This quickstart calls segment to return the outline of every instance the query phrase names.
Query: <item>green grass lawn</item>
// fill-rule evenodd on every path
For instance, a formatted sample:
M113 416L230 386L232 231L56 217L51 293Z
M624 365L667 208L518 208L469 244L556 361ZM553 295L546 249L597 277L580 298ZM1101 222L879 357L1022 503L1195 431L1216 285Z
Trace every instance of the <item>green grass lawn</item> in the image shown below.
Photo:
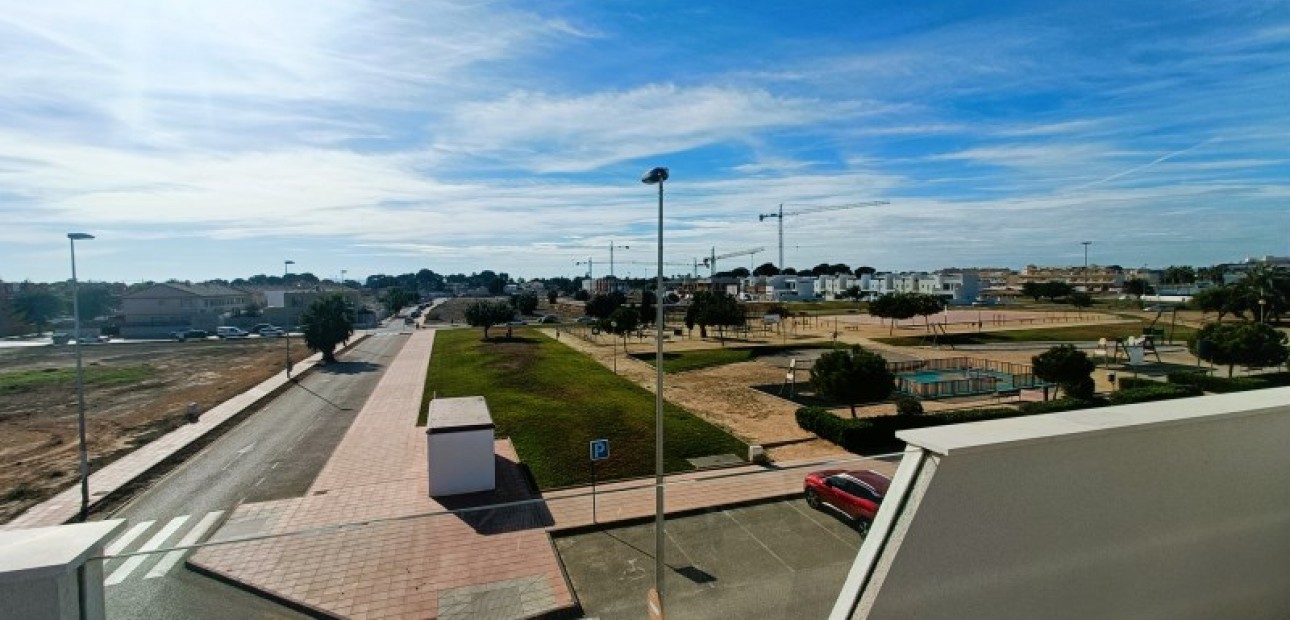
M754 347L734 347L673 352L664 352L664 373L674 373L749 361L763 356L779 354L786 351L828 347L799 345L774 345ZM632 354L632 357L653 365L656 359L654 353Z
M1096 341L1100 338L1114 339L1140 335L1149 322L1137 322L1100 325L1090 325L1013 330L992 332L960 334L953 334L938 337L937 343L958 345L1048 341ZM900 337L878 338L874 341L899 346L914 346L930 344L930 339L919 336L904 336ZM1183 343L1195 333L1194 328L1178 324L1173 331L1174 342ZM1163 328L1167 339L1171 331L1169 325L1162 322L1157 324L1157 328Z
M604 480L652 475L654 468L654 394L622 378L583 355L527 329L517 329L513 340L481 341L480 330L444 330L437 333L426 384L426 398L436 392L439 397L485 396L499 435L509 437L543 489L589 483L588 441L604 437L611 441L611 458L597 464L597 478ZM665 466L668 471L692 470L687 458L723 454L745 457L747 445L719 428L678 407L665 403ZM425 406L418 424L425 424Z
M25 392L47 386L64 384L73 385L76 378L75 368L51 368L36 370L28 370L0 373L0 394ZM84 380L86 385L120 385L144 380L155 374L155 369L148 364L121 367L108 367L88 366L84 367Z

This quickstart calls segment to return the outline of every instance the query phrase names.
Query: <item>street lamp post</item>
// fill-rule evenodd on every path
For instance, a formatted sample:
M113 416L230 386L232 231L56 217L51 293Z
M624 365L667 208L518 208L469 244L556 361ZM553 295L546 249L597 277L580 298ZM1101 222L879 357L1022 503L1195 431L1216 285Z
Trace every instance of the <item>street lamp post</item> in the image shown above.
M76 362L76 377L78 409L79 457L81 488L80 521L87 521L89 507L88 460L82 355L80 343L80 326L78 286L75 255L75 240L92 240L94 236L84 233L68 233L71 260L74 325L74 343Z
M290 351L290 325L283 325L283 336L285 343L286 357L285 362L286 376L290 380L292 367ZM289 318L290 314L287 308L287 300L286 293L287 283L286 279L289 272L289 266L296 263L292 260L284 260L283 301L284 320Z
M669 168L657 167L645 173L641 179L644 184L658 184L657 263L656 308L656 374L655 425L656 438L655 463L655 504L655 592L657 599L659 618L663 617L664 583L665 572L664 553L664 493L663 478L664 468L663 397L663 324L664 318L663 305L664 301L663 280L663 203L664 183L669 177Z
M1090 241L1084 241L1080 243L1084 246L1084 265L1085 293L1089 293L1089 284L1088 261L1088 255L1089 247L1092 242Z

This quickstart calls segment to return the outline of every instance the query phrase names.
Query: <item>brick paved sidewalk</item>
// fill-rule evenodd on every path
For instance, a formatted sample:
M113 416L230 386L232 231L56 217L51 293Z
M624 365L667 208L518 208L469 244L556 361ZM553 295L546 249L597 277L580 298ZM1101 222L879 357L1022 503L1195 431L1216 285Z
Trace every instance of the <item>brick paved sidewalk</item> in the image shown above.
M139 448L90 475L89 482L91 508L114 492L150 471L159 464L263 399L273 395L291 380L282 372L214 407L201 415L198 422L185 425ZM0 528L4 530L61 525L70 521L80 515L81 491L78 478L77 484L33 507ZM315 354L292 366L297 378L303 376L321 360L321 354ZM365 335L355 339L347 346L338 350L338 354L361 343Z
M393 362L305 497L240 506L212 540L312 530L302 534L204 548L191 558L190 565L321 615L362 618L517 618L573 607L574 600L544 527L551 519L534 507L447 514L448 510L532 498L509 441L496 441L499 491L446 498L447 505L429 497L425 429L415 426L435 331L416 331Z

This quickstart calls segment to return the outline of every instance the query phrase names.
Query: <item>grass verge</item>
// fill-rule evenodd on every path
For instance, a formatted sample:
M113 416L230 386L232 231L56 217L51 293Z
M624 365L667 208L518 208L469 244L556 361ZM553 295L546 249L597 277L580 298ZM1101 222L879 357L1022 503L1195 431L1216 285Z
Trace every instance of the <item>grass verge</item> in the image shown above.
M761 357L780 354L786 352L806 349L829 348L825 347L796 344L794 345L774 345L751 347L733 347L672 352L664 352L664 372L675 373L748 361ZM655 352L634 354L630 357L643 361L652 366L655 362Z
M25 392L48 386L74 383L76 378L75 368L48 368L0 373L0 394ZM84 368L84 380L86 385L121 385L142 381L155 375L156 371L151 365L143 364L134 366L114 367L88 366Z
M499 435L508 436L542 488L567 486L589 482L588 441L604 437L611 441L611 458L597 464L597 478L604 480L645 476L653 473L654 433L654 395L573 350L521 328L513 339L482 341L478 330L443 330L437 334L426 382L426 397L435 392L440 397L485 396ZM670 472L689 470L688 458L731 453L743 459L747 445L719 428L674 405L664 403L665 469ZM417 423L425 424L425 406Z
M1146 322L1087 325L1013 330L990 332L942 335L937 339L937 343L947 345L962 345L1053 341L1096 341L1101 338L1113 339L1141 335L1143 328L1149 326ZM916 336L874 338L876 342L898 346L916 346L930 344L930 337ZM1173 331L1173 342L1183 343L1194 334L1195 330L1189 326L1177 325ZM1166 336L1170 334L1170 325L1163 324ZM1157 328L1163 327L1157 323Z

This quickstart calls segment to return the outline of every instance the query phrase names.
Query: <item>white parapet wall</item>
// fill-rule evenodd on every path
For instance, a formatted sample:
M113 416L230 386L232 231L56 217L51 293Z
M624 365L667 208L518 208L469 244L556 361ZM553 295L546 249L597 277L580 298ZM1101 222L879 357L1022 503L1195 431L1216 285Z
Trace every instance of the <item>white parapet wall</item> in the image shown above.
M102 573L102 561L93 559L102 556L105 542L125 525L125 520L109 520L82 524L0 531L0 620L97 620L105 617L104 583Z
M1009 619L1170 618L1290 618L1290 387L899 432L909 447L886 500L846 582L831 618Z

